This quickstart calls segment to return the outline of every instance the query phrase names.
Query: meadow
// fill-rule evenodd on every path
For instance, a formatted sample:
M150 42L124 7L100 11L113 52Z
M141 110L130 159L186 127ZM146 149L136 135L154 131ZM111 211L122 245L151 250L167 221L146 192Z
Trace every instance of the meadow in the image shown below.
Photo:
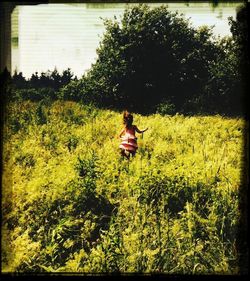
M239 203L239 190L241 186L243 147L244 120L240 118L228 118L220 116L185 116L177 114L173 116L163 116L156 114L145 116L134 114L134 123L141 129L148 127L148 131L138 138L139 149L135 158L129 161L120 157L118 147L120 142L118 135L122 127L122 112L100 109L74 102L56 101L51 104L44 102L21 101L9 103L5 114L3 142L2 213L2 272L24 272L131 273L204 274L237 274L239 270L239 257L237 249L238 221L240 216Z

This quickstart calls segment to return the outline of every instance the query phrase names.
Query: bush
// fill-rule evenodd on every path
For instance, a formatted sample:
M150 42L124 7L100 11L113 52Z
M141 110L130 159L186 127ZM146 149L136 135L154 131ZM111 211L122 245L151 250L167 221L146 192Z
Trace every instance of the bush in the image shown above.
M156 113L157 113L164 116L165 115L174 115L176 112L175 105L171 103L167 102L163 102L159 104L158 104L156 108Z
M50 100L55 100L56 98L56 91L51 88L42 88L36 89L32 88L30 89L12 89L12 95L11 100L20 100L18 101L27 100L33 101Z

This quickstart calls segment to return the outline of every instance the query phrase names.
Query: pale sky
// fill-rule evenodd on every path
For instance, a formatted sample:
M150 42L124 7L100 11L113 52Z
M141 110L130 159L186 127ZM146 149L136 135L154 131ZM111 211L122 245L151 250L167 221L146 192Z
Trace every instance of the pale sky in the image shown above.
M23 72L24 76L30 77L32 73L52 70L56 67L60 73L69 67L79 78L85 71L89 69L96 58L96 51L104 31L103 20L100 18L111 18L115 15L119 18L123 13L126 4L105 4L103 8L95 8L95 5L87 6L87 4L40 4L42 5L24 6L18 6L16 13L18 17L17 23L18 31L13 33L18 33L18 48L12 47L12 71L17 70ZM182 12L186 17L191 18L191 23L196 27L203 25L215 25L213 34L222 36L231 35L228 23L228 16L236 17L236 4L231 4L217 7L214 10L209 3L195 3L188 6L183 3L168 3L169 10Z

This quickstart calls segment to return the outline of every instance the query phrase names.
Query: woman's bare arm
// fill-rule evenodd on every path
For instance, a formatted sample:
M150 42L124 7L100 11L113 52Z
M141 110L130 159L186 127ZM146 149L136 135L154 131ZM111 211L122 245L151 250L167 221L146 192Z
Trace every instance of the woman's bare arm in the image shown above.
M139 127L135 126L135 131L139 133L142 133L148 130L148 128L141 130L137 128Z
M120 139L121 137L124 133L125 129L123 128L120 133L119 136Z

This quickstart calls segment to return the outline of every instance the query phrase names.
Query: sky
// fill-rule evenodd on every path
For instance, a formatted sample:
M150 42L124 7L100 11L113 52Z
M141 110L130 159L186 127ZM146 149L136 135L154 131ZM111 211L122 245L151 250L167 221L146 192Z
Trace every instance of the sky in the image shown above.
M95 62L96 56L96 51L104 31L104 27L102 18L113 18L115 14L119 18L123 13L126 4L85 4L45 4L29 6L18 6L12 16L12 37L18 37L18 44L12 44L12 72L15 70L23 72L23 75L28 78L35 72L41 73L43 71L52 70L56 67L59 72L69 68L80 78L91 66ZM236 17L236 4L225 4L214 8L208 3L195 3L187 5L183 3L168 3L168 7L170 11L178 11L184 14L191 22L194 27L205 25L214 26L214 34L222 36L231 35L228 23L228 17Z

